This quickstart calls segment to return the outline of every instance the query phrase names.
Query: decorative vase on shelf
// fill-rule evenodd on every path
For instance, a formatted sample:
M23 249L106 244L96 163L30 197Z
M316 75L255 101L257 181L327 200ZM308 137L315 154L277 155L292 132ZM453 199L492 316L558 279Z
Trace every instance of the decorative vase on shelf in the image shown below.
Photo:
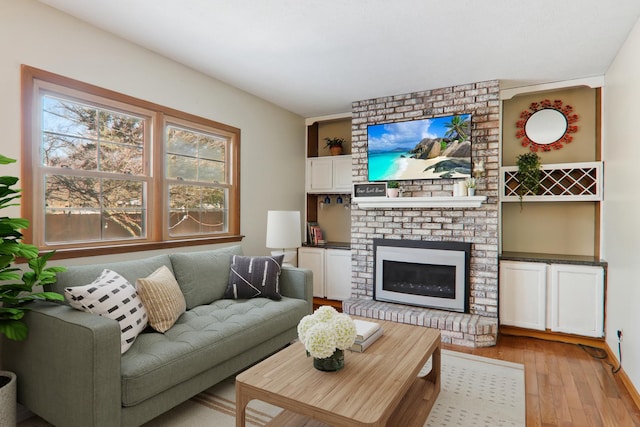
M475 196L475 188L468 188L468 196Z
M387 188L387 197L392 198L398 197L399 195L399 189L397 188Z
M329 372L338 371L344 367L344 350L336 349L332 355L326 358L313 358L313 367L321 371L325 371Z
M335 156L336 155L341 155L343 152L343 147L341 146L332 146L329 148L331 155Z

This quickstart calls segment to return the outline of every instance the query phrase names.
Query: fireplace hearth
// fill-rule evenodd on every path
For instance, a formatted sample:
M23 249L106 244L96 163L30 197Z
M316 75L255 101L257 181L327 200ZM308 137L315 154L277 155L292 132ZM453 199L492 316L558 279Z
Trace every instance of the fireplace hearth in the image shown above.
M442 242L384 239L374 239L374 300L469 313L469 288L470 276L469 271L471 244L458 242Z

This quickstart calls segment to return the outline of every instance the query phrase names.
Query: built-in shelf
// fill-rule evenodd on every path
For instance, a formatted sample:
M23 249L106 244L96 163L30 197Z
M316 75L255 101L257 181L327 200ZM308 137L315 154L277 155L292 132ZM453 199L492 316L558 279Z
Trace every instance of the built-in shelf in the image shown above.
M592 162L551 164L541 165L540 187L537 195L525 195L522 200L543 202L554 201L599 201L603 200L602 181L603 161ZM501 202L519 202L520 198L518 194L519 182L517 177L518 171L517 166L500 167Z
M479 208L487 198L486 196L462 196L458 197L448 196L436 196L434 197L398 197L394 198L382 197L355 197L351 199L352 204L356 204L360 208L364 209L371 208Z

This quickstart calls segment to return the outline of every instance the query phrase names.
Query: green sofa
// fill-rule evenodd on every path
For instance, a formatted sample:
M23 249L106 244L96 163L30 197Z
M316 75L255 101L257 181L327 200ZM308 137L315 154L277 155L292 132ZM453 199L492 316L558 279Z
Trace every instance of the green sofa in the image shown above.
M229 275L230 258L234 254L242 255L240 245L216 250L161 255L139 260L70 267L59 275L53 290L62 293L65 287L89 284L106 268L113 269L134 285L136 279L145 277L164 264L174 273L187 302L187 310L170 329L163 334L148 329L139 335L129 350L121 355L119 326L117 321L76 310L67 305L44 302L34 303L25 318L30 330L28 339L23 342L4 341L2 347L2 367L18 375L18 402L53 425L64 427L113 426L134 426L141 425L193 396L286 346L297 337L297 325L300 319L312 311L312 275L310 270L284 267L280 277L280 292L284 297L279 301L263 298L236 300L223 298ZM192 306L204 298L214 297L214 302Z

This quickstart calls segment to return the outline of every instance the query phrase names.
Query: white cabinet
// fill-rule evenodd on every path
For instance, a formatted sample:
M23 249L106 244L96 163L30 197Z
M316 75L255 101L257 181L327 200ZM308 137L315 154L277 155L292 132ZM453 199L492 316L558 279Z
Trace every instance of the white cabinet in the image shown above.
M333 159L333 186L335 190L351 192L352 190L352 158L350 154L345 156L340 156Z
M310 247L298 248L298 266L302 268L309 268L313 273L313 293L314 297L325 298L336 300L343 300L350 297L351 287L351 251L340 249L329 249Z
M352 182L352 174L351 155L345 155L343 156L317 157L307 159L306 172L306 191L312 193L322 193L351 192Z
M546 264L542 263L500 261L500 288L499 297L500 319L502 324L544 331L546 327Z
M298 267L310 269L313 274L313 296L324 298L324 267L325 263L324 259L325 249L321 248L304 247L298 249Z
M501 324L537 330L546 330L592 337L602 337L604 333L604 272L603 267L565 264L549 264L540 262L500 261L499 310Z
M604 328L603 324L604 290L604 272L602 267L556 264L552 264L549 271L550 275L550 327L552 331L568 333L593 337L602 337Z
M338 249L325 249L325 291L327 299L340 300L344 300L350 298L351 288L351 251Z

